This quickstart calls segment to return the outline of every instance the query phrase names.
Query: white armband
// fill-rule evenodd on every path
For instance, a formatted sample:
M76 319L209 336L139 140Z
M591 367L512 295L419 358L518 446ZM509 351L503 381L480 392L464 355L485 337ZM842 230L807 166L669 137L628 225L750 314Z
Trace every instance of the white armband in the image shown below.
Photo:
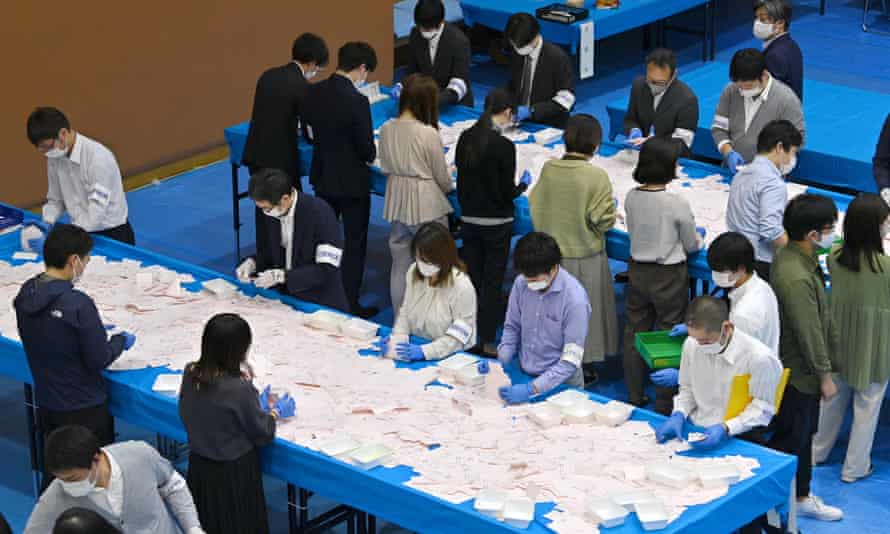
M459 101L463 99L467 92L467 88L466 84L464 80L459 78L451 78L446 88L451 90L457 94Z
M312 128L310 124L306 124L306 131L307 135L310 140L314 140L314 133Z
M93 184L91 195L89 195L89 200L98 204L103 207L105 207L109 204L110 200L110 191L106 187L99 183Z
M687 147L691 148L694 138L694 132L683 128L676 128L672 136L673 137L682 140L687 146Z
M577 368L581 367L584 351L583 347L573 343L569 343L564 346L561 360L567 361Z
M322 243L317 246L315 260L316 263L326 263L335 267L339 268L341 262L343 251L339 248L329 244Z
M722 130L729 131L729 118L724 116L719 115L715 115L712 124L712 128L720 129Z
M566 90L561 90L551 99L569 112L571 110L576 100L576 98L572 91Z
M462 320L458 319L453 322L446 332L445 335L452 337L459 341L462 345L466 345L470 340L473 330L469 324Z

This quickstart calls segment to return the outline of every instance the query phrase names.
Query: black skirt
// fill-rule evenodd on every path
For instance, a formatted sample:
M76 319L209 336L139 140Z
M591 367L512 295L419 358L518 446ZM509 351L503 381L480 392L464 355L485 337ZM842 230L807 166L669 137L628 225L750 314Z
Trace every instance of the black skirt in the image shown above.
M190 453L187 481L195 503L203 529L208 534L268 534L269 530L261 469L256 448L239 458L231 461L221 462L202 457L194 452Z

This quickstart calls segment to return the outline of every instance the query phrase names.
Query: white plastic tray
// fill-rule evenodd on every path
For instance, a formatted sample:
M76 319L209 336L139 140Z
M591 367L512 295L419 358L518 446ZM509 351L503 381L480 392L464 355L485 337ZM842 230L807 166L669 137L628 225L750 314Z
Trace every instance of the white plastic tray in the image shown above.
M472 387L479 387L485 384L486 375L480 374L477 365L468 365L459 369L455 374L455 380L460 384Z
M608 528L619 526L623 524L630 512L610 499L604 498L588 500L587 507L587 514L589 518L598 523L601 527Z
M320 445L319 450L325 454L343 460L362 445L350 435L345 434L336 436L326 441Z
M351 318L339 324L339 329L340 333L348 337L360 340L369 340L375 338L380 325L358 318Z
M708 488L712 488L731 485L737 483L740 478L740 474L737 468L730 464L713 464L699 467L698 472L699 479L703 487Z
M202 288L219 297L226 297L235 294L237 291L237 287L229 282L219 278L209 280L202 283Z
M653 501L643 502L636 505L636 514L645 531L664 529L667 526L669 517L663 503L658 500Z
M496 489L488 488L482 490L476 497L474 503L474 509L483 514L495 518L501 518L505 506L508 498L507 492Z
M151 389L156 392L171 393L179 393L184 375L176 373L178 374L162 374L157 376Z
M596 414L597 421L602 424L613 427L618 426L626 422L630 417L633 411L633 407L624 403L615 401L611 401L599 409Z
M522 499L516 499L507 501L504 507L503 514L504 522L512 527L520 529L527 529L534 517L534 511L535 505L533 501L524 498Z
M645 490L637 490L633 491L622 493L611 496L612 501L630 511L635 511L636 506L645 502L657 501L657 499L651 491Z
M457 354L440 361L438 364L439 373L445 377L455 377L458 371L467 366L476 364L477 359L465 354Z
M401 343L405 343L409 341L409 336L404 334L396 334L394 333L390 335L388 347L386 352L385 357L391 359L398 360L400 359L396 351L396 347Z
M584 401L589 401L589 397L580 391L572 389L568 389L563 391L548 398L546 402L554 405L561 409L564 409L574 404Z
M563 418L566 423L571 424L587 424L595 422L598 410L596 402L586 399L582 401L568 406L562 409Z
M666 463L660 463L647 466L647 478L655 482L677 489L683 489L687 487L693 479L693 475L688 471L677 466Z
M333 332L339 332L339 326L350 318L345 315L326 310L319 310L308 315L306 323L310 326L317 329Z
M384 445L380 444L372 444L363 446L351 452L349 456L355 464L362 469L369 470L380 465L386 461L393 451Z
M544 403L539 403L531 406L528 410L528 414L530 419L543 428L550 428L561 424L563 418L561 410L552 404Z

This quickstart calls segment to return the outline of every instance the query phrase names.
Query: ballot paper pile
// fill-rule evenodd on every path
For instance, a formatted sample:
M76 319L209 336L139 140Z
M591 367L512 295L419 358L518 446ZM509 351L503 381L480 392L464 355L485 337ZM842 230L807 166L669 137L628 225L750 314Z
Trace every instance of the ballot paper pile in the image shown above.
M326 315L301 314L280 302L229 291L225 282L203 283L212 290L188 291L182 286L197 287L191 276L157 266L145 267L134 261L110 261L94 255L78 288L94 298L104 323L135 333L138 342L113 365L113 370L161 366L180 369L199 356L201 335L205 322L217 312L240 313L252 327L253 339L249 360L258 389L270 385L275 393L289 392L296 400L297 416L280 422L277 436L364 469L407 464L417 474L405 484L454 504L471 500L487 489L510 495L503 511L503 520L518 527L527 524L528 507L536 502L555 502L548 526L556 532L596 531L596 522L589 517L589 499L610 498L636 491L650 492L673 521L689 506L710 502L728 492L720 473L737 473L737 480L751 477L758 461L738 456L718 459L677 457L676 453L689 445L676 440L659 446L648 423L624 418L604 425L598 414L613 411L621 415L621 402L611 408L577 394L564 394L549 402L506 407L498 396L498 388L511 383L499 365L492 365L483 382L462 376L461 369L475 366L472 356L465 365L441 372L436 365L418 369L400 368L392 359L357 354L370 343L340 334L340 330L349 321ZM0 314L0 330L6 337L17 338L12 301L22 283L43 270L37 261L16 266L0 261L0 296L7 304ZM557 424L538 424L531 415L543 405L551 406L562 416ZM667 476L678 471L694 473L709 465L719 467L708 475L706 484L692 476L679 482ZM659 466L664 477L649 476L648 466Z

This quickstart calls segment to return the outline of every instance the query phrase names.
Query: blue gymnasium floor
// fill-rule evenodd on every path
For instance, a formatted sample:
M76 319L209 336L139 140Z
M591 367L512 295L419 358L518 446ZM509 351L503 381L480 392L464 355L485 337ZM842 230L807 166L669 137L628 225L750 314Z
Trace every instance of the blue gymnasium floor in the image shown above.
M141 247L220 271L230 271L234 265L234 241L231 225L230 168L228 162L220 162L128 194L132 220ZM860 32L862 1L830 2L825 16L818 17L818 1L796 2L792 31L805 53L806 76L874 91L890 92L890 38ZM875 473L871 478L849 485L840 482L839 475L846 439L845 433L826 465L814 469L814 492L846 511L845 520L836 524L801 520L801 530L807 534L846 532L870 534L885 533L890 522L890 510L885 499L890 486L890 408L885 404L872 455ZM22 530L33 503L20 384L0 378L0 413L8 414L0 428L0 507L16 533ZM579 83L577 111L594 114L608 131L605 104L624 93L633 77L638 74L644 53L640 51L641 31L633 31L598 43L597 78ZM388 294L389 254L387 244L388 226L381 220L382 198L373 197L364 303L381 307L382 311L375 319L389 325L393 319ZM735 49L760 45L751 36L751 3L743 0L717 1L717 59L728 62ZM474 90L479 108L490 88L504 84L504 69L479 56L473 68ZM286 532L285 487L279 480L267 479L266 490L273 532ZM688 36L668 34L668 44L679 53L681 73L700 66L700 44ZM620 360L612 359L601 369L601 382L589 388L607 396L622 398L627 394L620 381ZM247 220L241 234L244 254L253 247L252 205L244 200L241 206ZM154 440L154 435L118 421L119 438ZM620 313L623 308L623 287L616 287ZM381 532L401 532L394 525L383 525ZM700 16L694 15L687 24L699 24ZM613 262L613 270L623 270L623 263ZM312 500L314 510L322 507L317 498ZM855 140L873 145L876 140ZM884 22L880 27L890 30L890 23ZM881 116L890 110L874 110ZM247 177L242 173L242 188ZM218 124L220 131L228 124Z

